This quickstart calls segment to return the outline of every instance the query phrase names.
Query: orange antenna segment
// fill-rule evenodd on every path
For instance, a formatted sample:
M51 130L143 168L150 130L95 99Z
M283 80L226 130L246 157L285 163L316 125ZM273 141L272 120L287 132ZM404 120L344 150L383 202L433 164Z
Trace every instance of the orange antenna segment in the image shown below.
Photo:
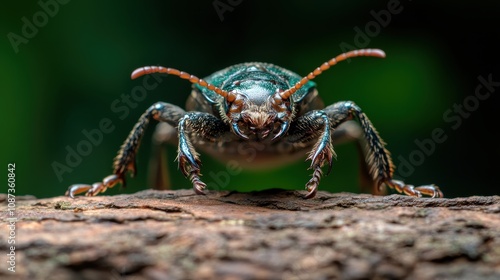
M147 66L136 69L132 72L131 76L132 80L147 74L158 73L173 75L177 76L183 79L189 80L191 83L196 84L213 91L218 94L222 96L230 102L234 101L234 95L227 92L195 76L185 72L176 69L159 66Z
M351 58L361 56L370 56L382 58L385 58L385 52L379 49L362 49L356 50L351 51L341 54L334 58L324 63L306 76L304 77L292 87L280 93L279 94L282 99L286 99L288 98L303 86L309 81L313 79L319 75L324 71L329 69L330 67L335 65L339 62Z

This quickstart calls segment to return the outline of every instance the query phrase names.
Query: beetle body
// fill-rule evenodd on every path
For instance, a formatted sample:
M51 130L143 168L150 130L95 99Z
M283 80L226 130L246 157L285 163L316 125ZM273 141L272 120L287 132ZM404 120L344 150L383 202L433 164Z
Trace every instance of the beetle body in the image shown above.
M306 150L312 146L313 142L295 147L287 141L278 141L269 137L263 137L262 133L253 133L249 131L242 125L241 131L245 131L248 139L243 138L233 133L229 128L218 142L208 142L196 137L192 137L194 145L202 151L224 162L232 161L247 169L261 169L283 165L294 161L304 156ZM253 62L234 65L208 76L204 80L224 90L238 92L244 96L247 104L251 101L253 110L242 112L256 119L265 121L269 116L270 109L265 106L266 101L271 98L277 92L286 90L300 81L301 77L297 74L278 66L266 63ZM195 85L186 103L187 111L207 112L223 120L227 117L225 113L228 109L222 97L203 87ZM294 117L300 116L304 111L323 109L324 105L317 92L315 82L309 81L300 91L293 95L290 101L290 107L294 108ZM272 117L273 131L269 132L267 136L276 135L280 128ZM246 152L253 155L250 160L245 156Z
M70 186L68 196L87 191L87 195L95 195L119 183L125 184L125 174L129 171L135 174L135 157L145 130L152 119L160 122L155 134L156 144L170 143L178 145L177 159L181 172L190 179L196 193L203 194L206 185L200 178L201 161L197 150L201 150L223 161L232 160L247 168L261 168L281 165L307 155L306 159L311 161L312 177L306 184L306 199L315 196L323 172L322 167L327 163L330 171L335 154L332 143L347 140L356 140L364 156L361 172L364 183L370 186L375 194L383 191L382 184L408 195L442 197L441 191L436 185L412 186L392 178L395 167L382 139L364 112L353 101L341 101L325 107L316 89L316 84L311 80L342 60L358 56L385 57L385 52L375 49L363 49L342 54L324 63L304 77L278 66L259 62L238 64L219 71L203 79L175 69L158 66L141 67L132 73L132 79L151 73L160 73L178 76L194 84L186 105L186 111L179 107L168 103L158 102L152 105L140 118L121 147L115 159L113 174L92 185L78 184ZM250 159L244 156L248 151L256 155ZM349 125L354 118L360 125Z

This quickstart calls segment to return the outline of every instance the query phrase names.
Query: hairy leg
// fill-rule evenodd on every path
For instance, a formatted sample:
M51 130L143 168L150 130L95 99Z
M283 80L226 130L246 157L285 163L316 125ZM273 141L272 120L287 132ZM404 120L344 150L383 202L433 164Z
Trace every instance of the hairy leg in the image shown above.
M397 191L406 195L420 197L424 195L435 197L442 197L443 195L439 188L434 185L425 185L416 187L412 185L408 185L401 181L392 179L395 167L393 163L389 152L385 147L385 143L379 135L377 131L368 118L357 105L350 101L338 102L323 109L330 118L331 126L334 128L347 121L356 118L360 124L364 134L364 145L363 149L368 172L372 176L372 180L379 191L383 183Z
M151 119L154 119L161 122L165 122L171 125L176 125L182 117L186 114L184 110L177 106L168 103L158 102L148 108L141 116L122 145L113 163L114 170L112 175L105 177L102 182L97 182L91 185L85 184L77 184L70 186L66 194L72 197L76 194L86 192L86 196L94 196L119 183L125 186L125 174L130 171L134 177L136 169L135 157L141 142L142 137Z

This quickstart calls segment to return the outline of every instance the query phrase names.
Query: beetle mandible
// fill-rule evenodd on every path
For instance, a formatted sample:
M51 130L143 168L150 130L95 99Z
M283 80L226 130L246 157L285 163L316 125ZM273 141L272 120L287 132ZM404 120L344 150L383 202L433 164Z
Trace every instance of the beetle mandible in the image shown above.
M252 146L263 145L264 149L256 149L257 155L251 164L257 165L268 164L274 165L283 164L308 154L306 159L311 161L310 167L313 171L312 177L306 184L307 193L304 198L315 197L322 174L322 165L328 164L330 172L335 154L332 142L348 139L357 139L364 154L364 164L361 169L365 174L365 180L373 189L374 193L382 193L385 185L407 195L420 197L424 195L435 197L444 197L438 186L433 185L413 186L392 178L395 167L382 139L364 112L353 101L341 101L325 107L312 80L338 62L351 58L360 56L385 57L385 53L378 49L361 49L343 53L322 64L306 76L302 77L288 70L272 64L255 62L238 64L219 71L203 79L179 70L157 66L150 66L139 68L132 73L131 78L135 79L146 74L159 73L177 76L190 81L193 85L193 89L187 101L186 111L179 107L168 103L158 102L149 107L139 119L121 147L113 163L114 171L102 181L91 185L77 184L70 186L67 193L70 197L86 191L86 195L94 196L119 183L125 186L125 176L127 172L136 173L135 157L145 130L152 118L162 124L155 134L163 142L177 142L178 146L177 158L179 169L192 183L194 191L198 194L204 194L205 184L201 179L200 169L201 163L197 148L221 160L235 160L245 165L237 148L242 143ZM357 119L359 123L355 127L351 124L353 119ZM356 128L362 132L353 137Z

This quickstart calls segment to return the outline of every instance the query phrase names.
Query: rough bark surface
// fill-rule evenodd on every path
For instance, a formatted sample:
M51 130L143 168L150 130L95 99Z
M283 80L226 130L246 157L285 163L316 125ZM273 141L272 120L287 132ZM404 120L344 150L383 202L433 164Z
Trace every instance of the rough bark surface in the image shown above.
M445 199L424 198L420 199L396 195L382 196L319 192L315 199L303 200L304 192L273 190L248 193L226 192L211 192L204 196L194 195L191 190L171 191L146 190L132 195L39 199L29 198L16 201L16 273L8 272L8 264L2 260L1 279L264 279L500 279L500 196ZM10 246L6 240L8 232L6 224L0 242L3 260ZM7 216L4 210L0 215L5 224ZM5 204L6 196L1 194L0 198Z

